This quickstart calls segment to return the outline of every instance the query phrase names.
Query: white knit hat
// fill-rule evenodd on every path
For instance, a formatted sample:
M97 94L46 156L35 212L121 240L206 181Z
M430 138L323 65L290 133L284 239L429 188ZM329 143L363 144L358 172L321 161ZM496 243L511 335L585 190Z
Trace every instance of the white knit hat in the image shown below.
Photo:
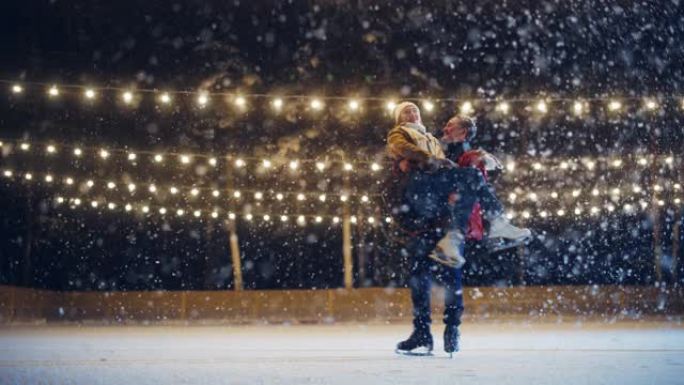
M416 104L411 102L405 101L400 103L394 108L393 115L394 113L395 123L398 124L399 122L399 118L402 111L406 108L410 106L412 106L418 109L420 115L420 110Z

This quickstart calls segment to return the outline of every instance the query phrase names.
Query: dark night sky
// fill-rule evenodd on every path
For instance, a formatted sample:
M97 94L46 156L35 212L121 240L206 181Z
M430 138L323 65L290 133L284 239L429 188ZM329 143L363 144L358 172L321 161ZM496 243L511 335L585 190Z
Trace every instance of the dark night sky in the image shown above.
M481 2L407 1L403 2L315 1L19 1L7 0L0 5L0 79L184 90L206 87L214 91L295 94L434 97L603 96L679 96L684 78L684 12L678 1L641 2L621 1L499 1ZM52 214L44 205L50 191L37 191L26 201L27 190L3 185L2 281L65 289L229 288L230 284L225 234L220 227L128 219L103 220L96 214L79 218ZM50 105L34 93L21 102L3 97L0 122L4 138L63 141L138 148L222 153L236 151L255 155L318 156L323 153L366 158L380 153L389 123L386 116L376 111L355 119L340 119L334 110L315 119L296 112L281 120L256 109L240 116L219 111L196 115L180 107L161 117L150 106L125 114L105 103L88 111L73 99ZM525 280L532 283L651 282L649 221L617 216L599 226L588 220L570 227L555 222L534 224L553 235L533 246ZM639 114L629 114L624 120L607 123L600 118L577 123L556 116L542 122L519 118L498 125L482 115L480 144L493 151L519 156L612 155L654 150L679 153L683 140L678 115L666 114L645 123ZM252 288L339 286L339 235L337 230L299 234L296 243L281 247L293 233L277 228L241 229L246 257L246 282ZM471 285L515 281L515 264L484 260L470 265ZM392 271L392 255L378 250L367 284L384 285L404 284ZM26 251L26 231L36 226L33 282L22 281L21 257ZM431 127L443 121L455 108L447 104L425 120ZM507 181L545 188L548 179ZM382 234L369 234L375 245L387 243ZM282 183L292 188L303 187L291 179Z

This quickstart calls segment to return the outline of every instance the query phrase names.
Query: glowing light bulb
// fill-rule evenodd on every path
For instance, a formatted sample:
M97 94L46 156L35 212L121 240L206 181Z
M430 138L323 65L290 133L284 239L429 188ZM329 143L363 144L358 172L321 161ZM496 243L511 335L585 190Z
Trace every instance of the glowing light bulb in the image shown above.
M152 183L149 187L149 191L152 193L155 193L157 190L156 186L153 184Z
M501 113L505 115L509 113L510 109L510 107L509 103L505 102L501 102L496 106L496 110Z
M297 200L300 201L304 201L305 199L305 195L301 193L298 193L297 196Z
M28 151L30 148L30 144L28 143L21 143L20 145L20 149L24 151Z
M239 168L244 167L245 165L245 161L241 159L237 159L235 162L235 166Z
M212 211L211 216L213 218L218 218L218 212L216 211Z
M612 163L613 167L617 168L621 166L623 162L622 161L621 159L614 159Z
M516 167L516 163L513 161L508 161L506 165L506 169L509 171L514 171Z
M247 221L251 221L253 219L253 215L251 214L247 214L246 213L245 218Z
M208 161L208 163L212 166L216 166L217 164L217 159L215 158L210 158Z
M642 157L643 158L639 158L638 163L638 164L644 166L645 164L646 166L648 162L647 159Z
M94 185L94 181L92 180L87 180L86 185L88 188L92 188Z
M78 157L82 156L83 153L81 149L79 148L75 148L73 151L74 156Z
M263 193L261 192L255 192L254 197L257 200L261 200L263 197Z
M598 196L600 192L599 191L598 189L594 188L591 193L592 193L593 196Z
M155 162L160 163L163 161L163 156L160 154L156 154L153 159L154 159Z
M33 175L30 173L26 173L25 175L25 179L27 180L31 180L33 179Z
M125 104L130 104L133 100L133 96L132 92L128 91L126 91L122 94L122 98Z
M68 177L66 178L65 179L65 184L69 185L73 185L74 183L74 182L73 178L69 177Z
M317 99L313 99L310 103L311 108L314 110L320 110L323 108L323 104L321 100Z
M55 97L59 96L60 92L58 88L56 86L52 86L48 91L49 96L51 97Z
M674 158L672 156L668 156L665 160L665 163L669 165L672 165L674 161Z
M340 199L342 202L346 202L348 200L348 196L346 195L342 195L341 194Z
M262 165L263 167L268 169L269 168L270 168L272 164L269 160L265 159L264 159L262 163Z
M233 194L234 198L240 198L241 196L241 192L236 190Z
M177 216L183 216L185 213L186 212L182 209L178 209L176 212Z
M318 197L321 202L325 202L327 198L325 194L320 194L322 195L318 195L320 196Z
M356 216L352 216L351 215L350 220L352 224L356 224L357 222L357 218Z
M357 111L360 107L360 105L358 101L354 99L353 99L349 101L348 106L351 111Z
M278 201L282 201L284 199L284 195L282 193L278 193L276 194L276 198Z
M12 92L15 94L19 94L23 92L23 88L22 86L18 84L14 84L12 87Z
M4 176L10 178L8 177L12 177L13 173L11 170L4 170L3 174Z
M633 187L633 191L634 193L638 193L642 191L641 187L637 185L634 185Z
M548 107L546 102L542 100L543 101L539 101L536 105L536 109L539 113L544 114L546 114L548 111Z
M107 150L103 149L101 149L99 154L102 159L107 159L110 155L110 154Z
M281 110L283 106L283 100L279 98L277 98L273 100L272 103L273 108L277 111Z
M281 219L282 222L284 222L288 221L288 217L285 215L281 215L280 219Z
M370 217L367 219L368 223L373 224L375 223L375 221L374 217Z
M270 222L271 217L270 219L270 215L267 214L263 216L263 220L268 222L269 220Z
M148 206L143 206L141 209L142 212L145 213L149 213L150 209Z
M380 165L376 163L372 163L371 166L371 170L375 172L375 171L379 171L381 168L381 166Z
M538 162L536 162L532 165L534 170L538 170L537 171L542 169L542 164Z
M618 101L617 100L613 100L609 102L608 107L609 111L615 112L620 110L622 108L622 104Z
M176 187L172 186L169 190L172 195L173 195L177 194L179 190Z
M594 206L592 206L590 210L591 215L597 215L600 211L600 209L598 207Z
M336 224L340 222L340 218L336 216L334 218L333 216L332 222Z
M163 215L167 213L167 209L163 207L162 207L159 209L159 213Z
M60 204L64 202L64 198L60 196L56 199L58 204L59 202Z
M289 166L291 170L295 170L297 169L299 164L298 161L294 160L289 163Z
M582 213L582 209L578 207L576 207L574 211L575 216L576 215L580 215Z
M655 100L651 99L647 99L645 102L645 108L652 111L653 110L655 110L658 106L657 102Z
M319 171L323 171L325 168L325 164L322 162L316 162L316 167Z
M180 158L181 163L184 164L189 164L191 160L190 156L186 155L181 155Z
M545 218L549 215L548 214L547 212L543 210L543 212L542 210L539 214L541 218Z
M113 189L117 186L116 185L115 183L110 181L110 182L107 183L107 188L109 189Z
M393 112L397 105L396 102L392 101L388 101L385 106L386 108L390 113Z
M345 163L344 166L344 170L347 171L352 171L353 169L353 167L351 163Z
M137 158L137 154L135 153L130 153L127 155L127 159L130 161L135 161Z
M555 199L557 199L559 195L558 194L558 193L554 191L551 193L551 197Z
M462 103L460 107L460 112L461 114L466 116L471 115L474 111L473 105L470 101L466 101Z
M56 147L53 145L48 145L46 148L46 152L49 154L54 154L56 151Z
M576 189L572 191L572 195L575 199L576 198L581 194L581 190L577 189Z
M316 216L315 218L315 222L317 223L321 223L323 219L321 216Z
M108 203L108 207L110 210L114 210L116 208L116 204L112 202L110 202Z
M244 97L240 96L236 97L234 102L237 107L241 109L244 109L246 106L246 100Z
M165 92L160 95L159 99L162 104L168 104L171 102L171 98L169 94Z
M563 209L559 209L556 214L558 215L556 216L563 216L565 215L565 211Z
M80 205L82 201L80 200L82 199L76 198L73 201L74 205L76 205L76 206Z
M588 168L586 169L593 170L595 167L595 162L593 161L587 161L585 164L585 166Z
M212 192L212 196L215 197L219 197L220 195L220 191L218 190L213 190Z
M127 212L132 210L132 208L133 208L131 204L126 204L124 208Z
M582 115L584 111L584 107L581 101L576 101L573 106L573 110L575 115L578 116Z
M230 220L234 220L236 218L236 214L232 212L231 211L228 215L228 216Z
M392 222L392 218L390 217L386 217L385 220L386 223L390 223Z
M88 89L86 90L85 90L84 94L87 99L94 99L96 94L95 95L95 91L92 89Z
M428 112L428 113L433 111L435 107L434 103L428 100L427 100L422 103L424 111Z
M133 183L129 183L127 187L130 192L134 192L136 190L137 186Z
M304 225L306 222L305 217L303 215L299 215L297 218L297 223L301 225Z
M208 104L209 100L208 94L205 92L201 92L199 94L198 93L197 102L200 108L204 108Z
M365 203L369 202L369 199L367 195L363 195L361 198L361 200L364 204Z
M99 204L99 202L97 201L93 201L92 200L91 205L93 208L97 208Z
M197 196L199 194L199 190L196 188L192 188L190 192L192 196Z

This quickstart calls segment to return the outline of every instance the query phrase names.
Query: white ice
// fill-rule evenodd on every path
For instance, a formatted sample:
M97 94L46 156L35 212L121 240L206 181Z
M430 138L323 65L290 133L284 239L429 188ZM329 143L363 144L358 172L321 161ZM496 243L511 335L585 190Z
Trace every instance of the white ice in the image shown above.
M0 384L339 384L350 385L373 384L572 384L684 384L684 327L679 323L574 323L472 322L462 325L462 350L452 359L447 358L441 343L442 325L432 327L436 344L434 357L409 357L396 355L393 351L396 342L410 334L409 324L369 324L222 326L62 326L0 327Z

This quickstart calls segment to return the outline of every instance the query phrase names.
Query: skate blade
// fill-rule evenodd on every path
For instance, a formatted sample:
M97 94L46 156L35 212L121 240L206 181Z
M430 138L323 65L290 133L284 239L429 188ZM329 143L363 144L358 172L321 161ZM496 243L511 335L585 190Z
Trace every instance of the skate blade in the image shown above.
M395 349L395 353L400 355L409 356L423 357L428 356L433 356L433 355L432 351L418 349L411 351L407 351L403 350Z
M500 244L492 245L489 249L489 253L494 253L512 248L514 248L526 243L530 238L525 237L515 240L514 240Z

